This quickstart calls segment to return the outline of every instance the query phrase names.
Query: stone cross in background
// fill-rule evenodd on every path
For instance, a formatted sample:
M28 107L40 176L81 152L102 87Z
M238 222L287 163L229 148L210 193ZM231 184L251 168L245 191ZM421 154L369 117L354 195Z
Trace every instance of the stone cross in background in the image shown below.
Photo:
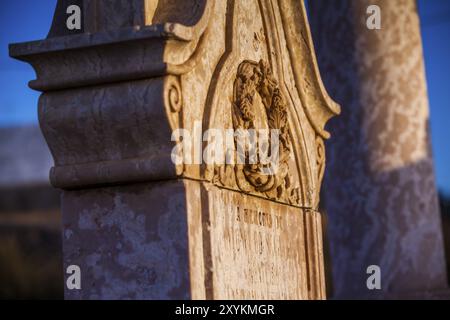
M66 30L66 7L73 1L59 1L49 36L46 40L12 45L9 51L13 57L30 63L36 69L37 79L30 82L30 87L43 92L39 102L40 125L56 163L49 174L53 186L63 189L62 201L64 266L78 265L81 272L81 290L65 288L67 299L155 299L178 298L207 299L245 298L270 299L325 299L321 218L318 210L320 186L324 171L325 158L324 141L330 134L324 130L325 123L341 109L326 94L320 79L303 2L295 0L172 0L96 1L78 1L83 17L82 30ZM262 175L263 166L216 162L173 162L172 149L187 141L174 135L178 128L201 135L208 129L273 129L279 132L279 171ZM205 144L194 140L194 154L200 150L200 161Z

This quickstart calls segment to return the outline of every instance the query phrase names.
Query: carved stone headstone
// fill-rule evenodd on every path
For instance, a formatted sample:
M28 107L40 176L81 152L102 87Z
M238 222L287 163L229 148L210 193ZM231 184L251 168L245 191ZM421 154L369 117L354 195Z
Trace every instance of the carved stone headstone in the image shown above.
M83 29L81 33L69 33L61 23L65 12L64 0L59 4L49 37L41 41L12 45L10 51L12 56L30 63L36 69L37 79L29 83L32 88L43 91L39 104L40 125L56 162L49 175L53 186L62 189L64 264L81 266L82 290L66 290L66 298L145 298L226 299L230 298L283 299L325 299L322 247L321 217L317 210L325 159L324 140L330 137L324 129L325 123L341 109L325 93L318 71L303 2L293 0L231 0L227 1L181 0L137 1L82 1ZM278 139L276 170L261 161L251 162L249 151L240 152L238 138L235 134L220 154L214 153L212 162L204 161L208 146L203 135L208 130L235 131L276 130ZM176 161L173 151L182 149L182 161ZM176 134L181 129L192 134L189 139ZM240 156L245 161L217 161ZM267 145L255 144L258 151ZM186 154L188 144L193 152Z

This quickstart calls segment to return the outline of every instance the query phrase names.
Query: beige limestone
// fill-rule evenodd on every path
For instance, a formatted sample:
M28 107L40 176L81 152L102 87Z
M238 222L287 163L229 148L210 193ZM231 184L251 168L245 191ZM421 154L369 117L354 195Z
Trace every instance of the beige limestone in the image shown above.
M330 138L324 124L340 110L324 90L318 70L303 2L291 0L240 0L218 1L194 0L126 1L92 1L81 1L85 18L82 33L69 33L61 24L65 1L59 3L49 37L41 41L12 45L10 51L12 56L30 63L36 69L37 79L30 82L32 88L43 91L39 104L40 124L55 160L50 176L53 186L64 189L62 202L65 265L76 264L81 267L83 287L80 291L66 290L66 298L106 299L113 298L272 299L325 299L322 245L321 217L318 211L319 195L325 160L324 139ZM202 124L202 129L271 128L281 130L281 172L267 176L259 175L260 166L189 164L174 165L171 159L171 151L177 141L171 141L171 133L180 127L193 132L196 123Z

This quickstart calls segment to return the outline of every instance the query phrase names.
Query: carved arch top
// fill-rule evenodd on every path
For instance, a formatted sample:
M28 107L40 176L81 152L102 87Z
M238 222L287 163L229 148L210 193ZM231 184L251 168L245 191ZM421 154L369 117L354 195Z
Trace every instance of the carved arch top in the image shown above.
M304 106L305 112L310 122L317 133L324 139L328 139L331 135L324 128L328 120L334 116L340 114L340 106L330 98L323 84L319 71L306 11L303 1L289 0L278 0L287 46L292 63L292 67L296 84ZM300 19L296 18L296 13L300 14ZM311 75L310 79L305 75Z
M223 1L201 0L162 0L158 1L130 0L114 0L119 5L115 9L103 7L121 19L105 22L108 27L102 31L94 28L89 21L98 21L98 5L104 6L103 0L78 0L95 7L93 19L88 5L87 27L97 32L50 38L44 40L12 45L9 53L18 59L29 62L36 69L37 79L29 83L32 88L49 93L56 90L108 86L108 91L115 92L114 83L125 83L149 81L149 89L155 90L154 103L148 104L148 108L157 108L160 104L169 105L168 112L170 119L164 118L172 131L181 123L185 126L187 122L202 121L205 130L214 122L214 114L229 109L228 99L234 95L231 91L239 64L250 65L258 69L273 72L273 78L265 77L270 83L274 78L281 93L272 96L280 97L287 109L291 138L297 144L290 154L292 159L290 167L296 176L293 180L300 183L300 204L309 207L316 207L325 158L323 140L330 136L324 129L326 122L340 111L340 107L328 96L320 79L303 1L289 0L231 0ZM192 178L204 179L203 168L193 168L194 175L189 176L177 168L177 174ZM106 155L103 160L112 172L120 166L111 163ZM139 146L131 153L141 162L142 153ZM154 143L170 147L171 143L168 139L160 141ZM275 185L294 185L282 178ZM258 177L252 181L259 189L262 180L258 181ZM261 60L266 61L269 68L257 63ZM256 90L259 96L264 100L264 92ZM153 176L153 166L147 165L152 174L145 177ZM173 169L168 163L171 178ZM116 104L111 99L109 108ZM119 159L128 164L129 159ZM136 172L144 170L141 165Z
M204 178L226 187L265 197L288 204L314 208L318 206L321 181L323 177L325 161L325 153L323 141L331 136L325 129L326 122L332 117L340 113L340 106L329 97L322 83L316 61L304 5L302 1L264 0L253 0L254 6L238 1L229 1L230 17L227 22L227 46L214 74L215 78L210 89L210 96L207 100L203 124L205 128L213 128L222 122L224 110L228 110L226 99L231 93L223 88L230 87L234 80L234 92L230 98L234 116L240 99L236 92L236 83L243 83L242 76L254 67L257 75L263 70L274 75L261 78L271 79L279 88L288 116L289 137L286 141L294 141L295 145L288 153L291 160L286 162L287 168L284 172L289 174L278 179L259 176L244 168L221 166L213 168L205 167ZM253 10L252 15L254 21L262 19L262 29L255 23L251 23L250 31L240 30L240 9ZM243 42L253 45L248 47L236 39L243 39L242 33L250 33L254 36ZM251 95L261 95L259 84L253 83L254 87ZM268 192L264 188L269 185L275 187ZM267 63L257 63L261 59ZM236 120L233 126L236 130Z

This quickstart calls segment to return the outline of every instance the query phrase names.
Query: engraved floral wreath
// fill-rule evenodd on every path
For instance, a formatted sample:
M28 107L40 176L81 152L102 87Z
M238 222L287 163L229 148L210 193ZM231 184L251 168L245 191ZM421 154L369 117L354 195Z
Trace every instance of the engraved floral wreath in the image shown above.
M288 173L288 163L291 149L289 135L289 130L285 100L281 92L268 64L262 60L258 63L246 60L239 65L236 79L234 83L233 102L233 123L235 130L240 129L248 130L255 129L254 121L258 115L255 112L254 103L255 95L259 94L266 113L269 129L275 129L279 130L279 160L278 169L274 174L268 175L263 172L264 164L249 164L247 150L245 155L246 163L235 166L238 186L242 190L249 191L253 187L256 191L268 193L275 193L273 196L280 197L284 190L289 188L290 179Z

